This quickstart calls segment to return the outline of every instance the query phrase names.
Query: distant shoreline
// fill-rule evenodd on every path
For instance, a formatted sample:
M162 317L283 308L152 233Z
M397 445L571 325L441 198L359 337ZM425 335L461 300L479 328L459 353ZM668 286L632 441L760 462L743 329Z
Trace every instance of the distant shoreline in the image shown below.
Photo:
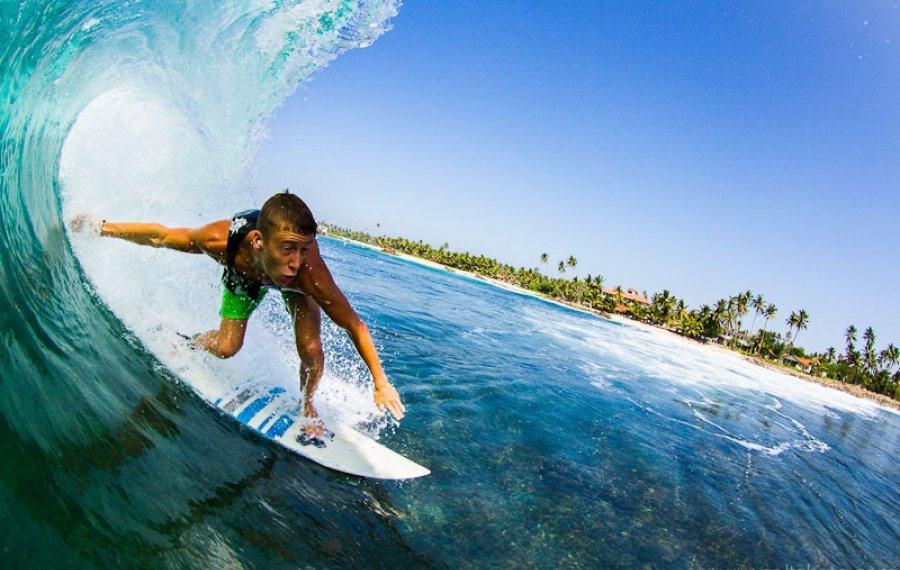
M576 304L554 299L540 293L501 281L397 251L388 253L384 248L342 236L327 234L329 238L346 242L383 253L421 265L464 276L517 294L534 298L566 308L600 317L613 322L663 335L725 354L737 357L751 364L800 380L813 383L871 401L883 407L900 413L900 402L882 394L875 393L853 384L849 384L826 378L811 375L795 369L777 365L755 357L749 356L719 345L698 341L650 324L633 320L618 314L609 314Z

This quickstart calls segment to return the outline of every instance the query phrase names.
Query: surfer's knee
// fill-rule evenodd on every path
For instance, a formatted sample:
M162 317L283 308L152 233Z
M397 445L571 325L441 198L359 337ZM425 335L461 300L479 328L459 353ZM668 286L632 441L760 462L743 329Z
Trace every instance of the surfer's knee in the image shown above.
M218 340L216 353L220 358L227 359L236 355L242 349L242 339L237 340L233 338L225 337L220 336Z
M214 332L213 342L207 345L209 351L223 359L231 358L239 352L243 343L246 326L246 320L223 318L219 329Z

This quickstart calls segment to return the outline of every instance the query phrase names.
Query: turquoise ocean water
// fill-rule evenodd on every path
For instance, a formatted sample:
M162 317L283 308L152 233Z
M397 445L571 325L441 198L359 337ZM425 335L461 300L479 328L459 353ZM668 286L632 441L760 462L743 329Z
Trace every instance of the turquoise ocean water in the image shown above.
M431 477L402 483L369 481L330 472L249 434L212 410L159 361L175 329L193 333L216 324L218 270L205 259L66 234L62 220L80 210L115 219L150 219L188 225L228 216L248 204L253 156L265 119L305 78L348 49L367 46L386 30L398 6L391 2L0 2L0 322L0 567L60 567L617 567L897 567L900 563L900 490L896 457L900 446L900 416L868 402L776 374L675 339L614 323L323 237L322 249L339 282L372 330L385 365L407 404L408 416L399 425L373 413L363 369L340 331L325 327L329 366L318 399L326 417L350 421L380 441L432 469ZM273 295L253 318L246 348L226 363L200 361L228 378L276 378L293 391L296 365L285 315Z

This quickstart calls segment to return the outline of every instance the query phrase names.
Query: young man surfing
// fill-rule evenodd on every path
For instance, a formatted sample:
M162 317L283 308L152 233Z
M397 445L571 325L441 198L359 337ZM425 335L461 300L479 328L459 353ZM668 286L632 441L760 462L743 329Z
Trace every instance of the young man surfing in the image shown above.
M260 210L250 210L236 214L231 220L217 221L198 228L172 228L150 223L91 222L85 215L72 219L71 228L76 231L96 231L100 236L119 238L138 244L208 255L224 267L220 327L192 337L192 344L222 358L228 358L236 354L242 346L249 317L270 288L281 292L293 321L296 346L300 360L300 385L303 396L303 414L314 420L307 428L307 435L318 438L325 432L312 400L324 368L324 357L320 334L322 309L339 326L345 330L371 373L375 386L374 399L380 411L388 410L395 418L402 419L405 409L396 390L387 380L368 330L336 284L320 254L316 238L317 223L307 205L298 197L286 191L269 198Z

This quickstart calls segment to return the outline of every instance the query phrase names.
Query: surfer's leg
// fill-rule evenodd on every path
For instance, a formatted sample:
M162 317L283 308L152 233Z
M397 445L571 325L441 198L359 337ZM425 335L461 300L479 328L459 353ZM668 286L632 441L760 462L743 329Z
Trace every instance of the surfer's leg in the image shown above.
M242 346L247 323L247 319L234 319L222 317L219 329L214 329L202 334L198 336L194 342L195 346L202 348L221 358L229 358L238 353Z
M311 296L287 292L283 294L289 311L294 321L296 347L300 358L300 386L304 396L304 416L316 418L318 414L313 404L313 397L324 368L324 355L320 336L321 324L321 309Z
M237 354L242 346L248 320L265 295L267 289L262 289L256 299L252 299L246 294L235 294L225 286L220 310L221 322L219 329L208 331L198 336L194 341L194 346L204 349L221 358L229 358Z

